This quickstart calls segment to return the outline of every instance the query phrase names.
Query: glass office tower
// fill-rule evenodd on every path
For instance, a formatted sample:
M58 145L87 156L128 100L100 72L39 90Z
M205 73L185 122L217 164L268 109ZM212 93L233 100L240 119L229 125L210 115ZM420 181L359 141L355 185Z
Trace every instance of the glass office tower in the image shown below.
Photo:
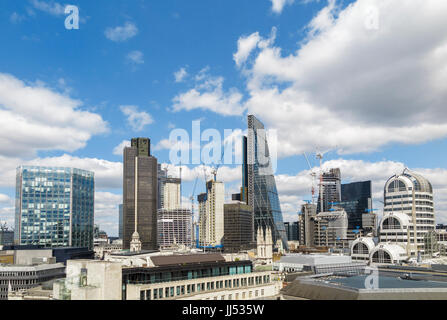
M337 205L344 208L348 215L348 219L349 223L348 228L351 229L361 228L361 229L365 228L362 221L363 216L369 213L373 214L372 209L372 194L371 181L365 181L361 182L357 182L346 184L341 184L341 202Z
M284 249L288 249L287 238L280 205L275 179L272 168L272 162L265 131L264 126L254 115L249 115L248 120L247 163L242 167L247 168L247 179L248 183L247 202L254 210L254 235L260 226L264 228L270 226L272 229L272 234L274 243L281 238Z
M94 173L79 169L52 167L22 166L17 168L16 185L15 242L22 245L42 245L46 247L55 247L64 246L93 248L94 200Z

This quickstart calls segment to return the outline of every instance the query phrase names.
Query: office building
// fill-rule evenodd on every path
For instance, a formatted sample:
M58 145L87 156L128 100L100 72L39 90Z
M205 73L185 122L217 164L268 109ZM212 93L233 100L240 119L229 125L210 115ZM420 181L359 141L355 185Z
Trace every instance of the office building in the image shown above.
M15 240L19 244L43 245L47 247L55 247L64 246L93 248L94 200L94 172L71 168L28 166L17 167L16 184Z
M243 143L244 148L243 153L244 163L242 167L243 173L243 182L241 200L245 195L244 188L247 188L247 204L253 208L254 214L254 230L258 230L259 227L265 228L269 226L272 230L273 240L275 244L279 238L284 248L288 249L287 237L285 229L274 175L271 156L264 126L254 115L248 115L248 132L247 143Z
M0 265L0 300L8 300L8 291L16 291L36 287L47 281L64 277L65 275L65 266L61 263L40 263L42 264L28 265Z
M123 249L131 249L131 240L136 244L141 243L141 249L146 250L157 249L157 215L158 181L157 176L158 166L157 159L150 154L150 140L147 138L135 138L131 140L131 146L124 149L123 180ZM135 248L140 249L137 244Z
M361 182L357 182L341 185L341 201L336 205L344 208L348 216L348 229L358 229L367 230L370 232L375 229L375 225L371 225L371 216L375 215L372 210L372 202L371 181L365 181ZM364 214L368 216L367 218L363 218Z
M399 245L408 256L417 256L418 253L424 254L424 239L429 232L434 231L436 226L435 221L433 198L433 189L431 183L426 179L420 175L405 169L401 174L397 174L389 178L385 185L384 192L384 215L380 225L380 241L382 244L387 243L394 245ZM388 261L392 259L386 249L377 253L377 257L373 257L373 262L378 262L384 260ZM380 259L380 254L384 255L384 259Z
M119 239L123 239L123 204L120 204L119 207L119 224L118 228L119 228L118 232L119 236Z
M223 245L224 229L224 211L225 189L224 183L212 180L209 180L206 185L206 193L198 194L199 212L199 245L206 247L219 247Z
M160 248L164 248L169 247L175 244L179 245L190 246L192 241L192 218L191 211L188 209L177 208L175 209L158 209L158 244Z
M284 223L288 241L299 241L299 227L298 222L286 222Z
M314 219L316 224L314 234L316 246L322 246L329 247L333 248L348 247L348 238L347 234L348 230L348 219L346 211L342 208L336 207L332 211L326 212L322 212L318 213Z
M224 251L230 253L235 253L244 250L248 250L253 248L254 244L252 243L253 235L252 223L253 219L252 220L253 211L251 207L241 201L237 203L225 204L224 207Z
M341 201L341 174L339 168L332 168L328 172L324 172L322 176L322 181L321 192L319 193L317 207L317 213L323 212L327 212L331 209L332 205Z

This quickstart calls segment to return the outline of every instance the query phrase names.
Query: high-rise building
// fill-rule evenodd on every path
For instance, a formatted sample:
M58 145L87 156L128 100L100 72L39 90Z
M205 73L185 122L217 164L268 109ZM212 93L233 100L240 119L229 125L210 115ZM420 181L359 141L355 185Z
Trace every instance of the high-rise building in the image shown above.
M254 230L258 230L260 226L264 229L270 227L272 231L273 242L276 243L278 239L281 239L284 248L288 249L287 237L284 224L276 184L272 166L272 161L264 126L254 115L248 115L248 133L247 142L243 151L244 159L244 163L242 167L243 173L243 182L241 200L245 195L245 188L247 188L247 204L253 208L254 212Z
M64 246L93 248L94 206L94 172L71 168L28 166L17 167L16 184L15 242L21 244L42 245L46 247L55 247Z
M146 250L155 250L158 248L157 243L157 210L158 188L158 181L157 176L158 166L157 159L150 154L150 139L146 138L135 138L131 140L131 146L124 149L123 180L123 249L131 249L131 241L138 241L137 235L141 242L141 249Z
M286 222L284 223L288 241L297 241L299 240L298 236L299 232L299 229L298 222L294 222L290 223L291 222Z
M300 245L307 246L305 247L310 247L315 245L315 225L314 221L316 214L316 204L307 203L302 205L301 212L299 215L299 219L298 223L300 228L299 237Z
M253 211L251 207L242 202L224 204L224 251L232 253L238 252L242 250L248 250L254 248L254 243L252 243L253 236L252 221L253 221L252 217Z
M434 231L436 227L433 200L433 189L431 183L425 178L420 175L405 169L401 174L397 174L388 179L385 185L384 192L384 214L380 226L380 243L392 243L400 246L406 251L408 256L417 256L418 253L424 254L424 239L429 231ZM373 262L379 262L382 260L390 260L389 256L383 259L379 256L380 252L376 252L377 257L373 257Z
M372 200L371 181L365 181L361 182L357 182L346 184L341 184L341 201L336 205L344 208L348 216L348 229L368 229L373 228L373 226L367 225L363 225L363 215L373 214L372 209Z
M224 230L224 208L225 188L223 183L217 181L211 180L206 183L206 193L198 194L199 212L199 243L201 246L210 247L220 246L223 244Z
M341 176L339 168L332 168L328 172L324 172L322 176L322 191L318 198L317 209L317 213L324 212L328 212L331 208L333 204L341 201ZM323 199L320 198L322 194Z
M318 213L314 219L315 225L314 235L315 239L315 246L338 247L348 247L348 219L346 211L342 208L338 207L334 207L333 211L325 212Z
M158 209L158 245L163 248L171 246L175 244L190 246L192 239L192 218L190 209L174 208L176 209Z
M119 207L119 239L123 239L123 204L120 204Z

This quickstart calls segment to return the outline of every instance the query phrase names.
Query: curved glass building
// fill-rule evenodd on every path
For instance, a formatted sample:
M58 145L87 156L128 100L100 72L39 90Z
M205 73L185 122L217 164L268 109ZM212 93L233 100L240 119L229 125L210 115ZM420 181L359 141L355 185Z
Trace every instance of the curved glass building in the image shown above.
M269 149L264 126L254 115L248 115L248 135L246 157L244 154L244 162L247 161L243 168L247 167L247 203L254 209L254 235L259 227L265 228L270 226L273 232L272 233L274 244L280 238L284 248L288 249L287 238L284 224L274 175L272 167L272 161Z

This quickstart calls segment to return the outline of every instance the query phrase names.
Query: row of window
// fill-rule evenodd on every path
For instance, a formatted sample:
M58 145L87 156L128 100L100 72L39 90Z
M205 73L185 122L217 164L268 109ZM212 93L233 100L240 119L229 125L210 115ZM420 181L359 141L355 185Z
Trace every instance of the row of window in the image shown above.
M206 282L195 284L168 287L144 290L140 290L140 300L154 300L179 296L208 291L237 288L258 285L270 282L270 278L269 274L264 276L260 276L237 279L232 279L216 281Z

